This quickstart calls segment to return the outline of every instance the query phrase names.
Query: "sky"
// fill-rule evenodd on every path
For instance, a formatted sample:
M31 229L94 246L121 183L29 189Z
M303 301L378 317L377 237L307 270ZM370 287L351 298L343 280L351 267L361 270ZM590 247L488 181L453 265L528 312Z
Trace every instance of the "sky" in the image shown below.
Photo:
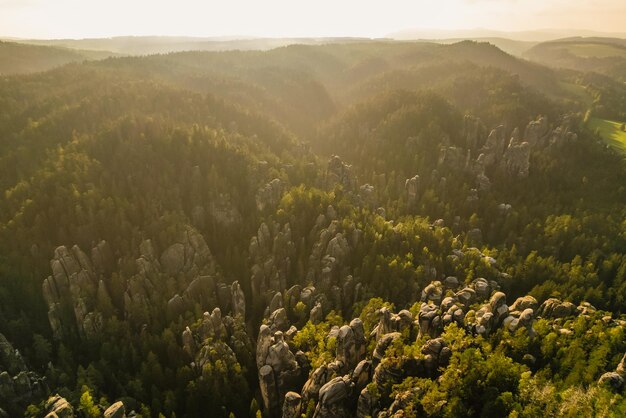
M324 0L83 0L0 0L0 35L25 38L84 38L126 35L296 37L327 36L348 36L381 37L400 30L413 28L454 30L480 28L504 31L520 31L550 28L561 29L581 29L608 32L626 32L626 0Z

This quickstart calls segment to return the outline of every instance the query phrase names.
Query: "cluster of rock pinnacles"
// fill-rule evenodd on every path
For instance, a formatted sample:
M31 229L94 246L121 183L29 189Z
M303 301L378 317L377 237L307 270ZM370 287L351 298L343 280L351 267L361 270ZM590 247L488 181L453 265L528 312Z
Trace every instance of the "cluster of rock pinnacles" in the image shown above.
M532 296L520 297L510 307L497 282L479 278L464 286L456 277L441 277L429 267L433 281L414 297L422 302L416 316L407 309L395 313L386 308L378 310L378 323L368 336L359 317L340 327L333 327L325 339L335 339L335 359L314 368L303 351L293 351L293 339L303 318L317 325L332 310L345 313L365 297L365 286L351 274L347 261L362 237L362 230L342 230L333 207L329 206L325 213L319 215L309 235L315 242L300 274L307 285L287 285L301 243L293 240L290 224L262 223L249 245L251 271L250 290L247 298L238 281L228 284L216 278L216 263L202 235L190 226L181 232L179 239L159 254L150 240L141 242L134 274L127 279L122 316L139 326L164 312L167 319L173 320L194 307L208 308L196 326L186 328L182 334L182 345L199 375L214 346L219 344L221 354L237 362L237 352L248 349L255 352L262 408L268 416L294 418L313 407L314 417L391 416L411 397L401 393L388 405L382 405L381 398L390 394L370 391L369 384L375 382L378 388L387 388L409 376L434 378L451 357L451 350L440 336L446 326L453 323L471 333L486 336L502 326L512 332L524 327L532 338L534 318L560 318L589 313L595 309L589 304L578 306L551 298L540 305ZM119 263L107 243L101 240L88 255L78 247L58 247L51 262L52 275L45 280L42 290L49 309L49 319L55 338L61 339L70 334L86 339L98 334L104 319L95 301L110 301L108 277ZM531 122L522 133L516 128L508 140L503 126L488 132L478 119L467 117L465 121L465 145L442 144L438 166L442 173L449 169L461 170L474 178L476 186L466 199L474 200L492 184L485 170L519 178L529 176L531 147L558 147L576 139L566 118L556 129L550 129L546 117ZM0 399L6 395L27 398L48 391L44 380L27 369L19 354L4 338L0 338ZM366 184L359 186L350 166L334 155L328 163L326 178L329 185L340 184L365 206L376 209L376 186ZM286 188L283 181L275 179L259 189L256 198L259 211L276 205ZM411 344L418 339L424 342L419 355L400 359L400 363L385 361L387 351L396 340ZM73 407L57 394L46 401L46 417L74 416ZM422 179L417 175L405 181L405 197L408 207L416 206L423 191ZM625 357L614 372L604 373L599 382L617 389L622 387L626 378ZM265 307L255 346L250 331L237 332L237 322L257 326L249 311L258 306ZM169 277L177 278L178 293L163 296L160 285ZM103 414L108 418L125 417L124 404L116 402ZM481 230L467 230L468 242L481 242ZM445 190L446 179L435 170L431 178ZM498 209L505 214L512 207L502 203ZM463 251L456 250L450 257L463 257ZM385 209L380 207L375 210L384 217ZM442 226L443 221L437 220L432 227ZM524 360L533 363L533 356L527 355Z

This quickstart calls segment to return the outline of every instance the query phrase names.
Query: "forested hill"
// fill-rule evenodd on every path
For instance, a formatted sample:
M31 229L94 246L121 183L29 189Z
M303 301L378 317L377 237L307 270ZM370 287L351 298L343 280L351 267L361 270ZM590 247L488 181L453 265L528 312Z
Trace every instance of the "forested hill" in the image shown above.
M45 72L2 77L0 85L0 417L243 416L287 417L490 416L624 416L626 265L626 161L587 127L590 85L578 84L567 74L509 56L491 45L469 41L450 45L381 41L289 46L268 51L189 52L73 63ZM608 103L601 96L592 109Z
M593 37L588 38L580 37L574 37L541 43L529 49L524 55L532 60L553 67L567 68L582 71L592 71L611 76L621 81L626 80L626 39Z
M438 91L457 103L462 111L480 111L488 102L490 93L528 96L512 103L528 104L533 99L531 91L545 93L551 98L575 100L579 98L557 82L557 76L552 70L508 55L490 44L469 41L448 45L420 42L379 42L319 45L293 45L266 51L183 52L145 57L113 59L97 62L92 65L133 73L141 77L151 76L186 89L217 94L233 101L268 114L303 137L309 137L319 122L331 116L338 110L366 99L374 94L396 89L420 90L426 88ZM545 107L537 109L537 114L544 112ZM500 119L488 123L501 123Z
M96 60L118 55L107 51L98 51L82 50L48 46L41 46L3 41L0 40L0 75L18 74L29 73L44 71L73 62L81 62L87 60Z

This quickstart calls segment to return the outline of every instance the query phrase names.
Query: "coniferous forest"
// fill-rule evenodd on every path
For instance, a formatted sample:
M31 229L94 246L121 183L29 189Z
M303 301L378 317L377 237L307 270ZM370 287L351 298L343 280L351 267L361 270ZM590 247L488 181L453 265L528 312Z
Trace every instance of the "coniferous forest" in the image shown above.
M619 61L579 61L571 54L554 65L553 44L535 46L530 59L516 57L487 42L438 43L337 39L261 50L194 51L133 55L12 42L0 42L0 259L0 417L253 417L626 417L626 155L597 127L600 120L626 121L626 74Z

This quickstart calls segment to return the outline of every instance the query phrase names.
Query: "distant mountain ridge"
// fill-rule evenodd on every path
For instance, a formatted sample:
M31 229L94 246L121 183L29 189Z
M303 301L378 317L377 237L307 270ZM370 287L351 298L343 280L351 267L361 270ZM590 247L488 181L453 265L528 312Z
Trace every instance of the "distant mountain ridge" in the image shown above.
M17 42L30 44L105 51L112 51L119 54L130 55L146 55L162 53L189 51L255 50L266 50L294 44L305 44L316 45L329 43L362 41L367 38L341 38L337 37L319 38L266 38L244 37L179 37L157 36L119 36L121 37L78 39L52 39L48 40L28 39L12 40Z
M587 37L599 37L626 38L626 32L616 33L574 29L543 29L523 31L502 31L479 28L473 29L448 30L434 29L408 29L402 30L388 34L387 37L398 40L421 39L455 39L462 38L466 39L487 38L504 38L519 41L544 42L551 40L580 36Z

